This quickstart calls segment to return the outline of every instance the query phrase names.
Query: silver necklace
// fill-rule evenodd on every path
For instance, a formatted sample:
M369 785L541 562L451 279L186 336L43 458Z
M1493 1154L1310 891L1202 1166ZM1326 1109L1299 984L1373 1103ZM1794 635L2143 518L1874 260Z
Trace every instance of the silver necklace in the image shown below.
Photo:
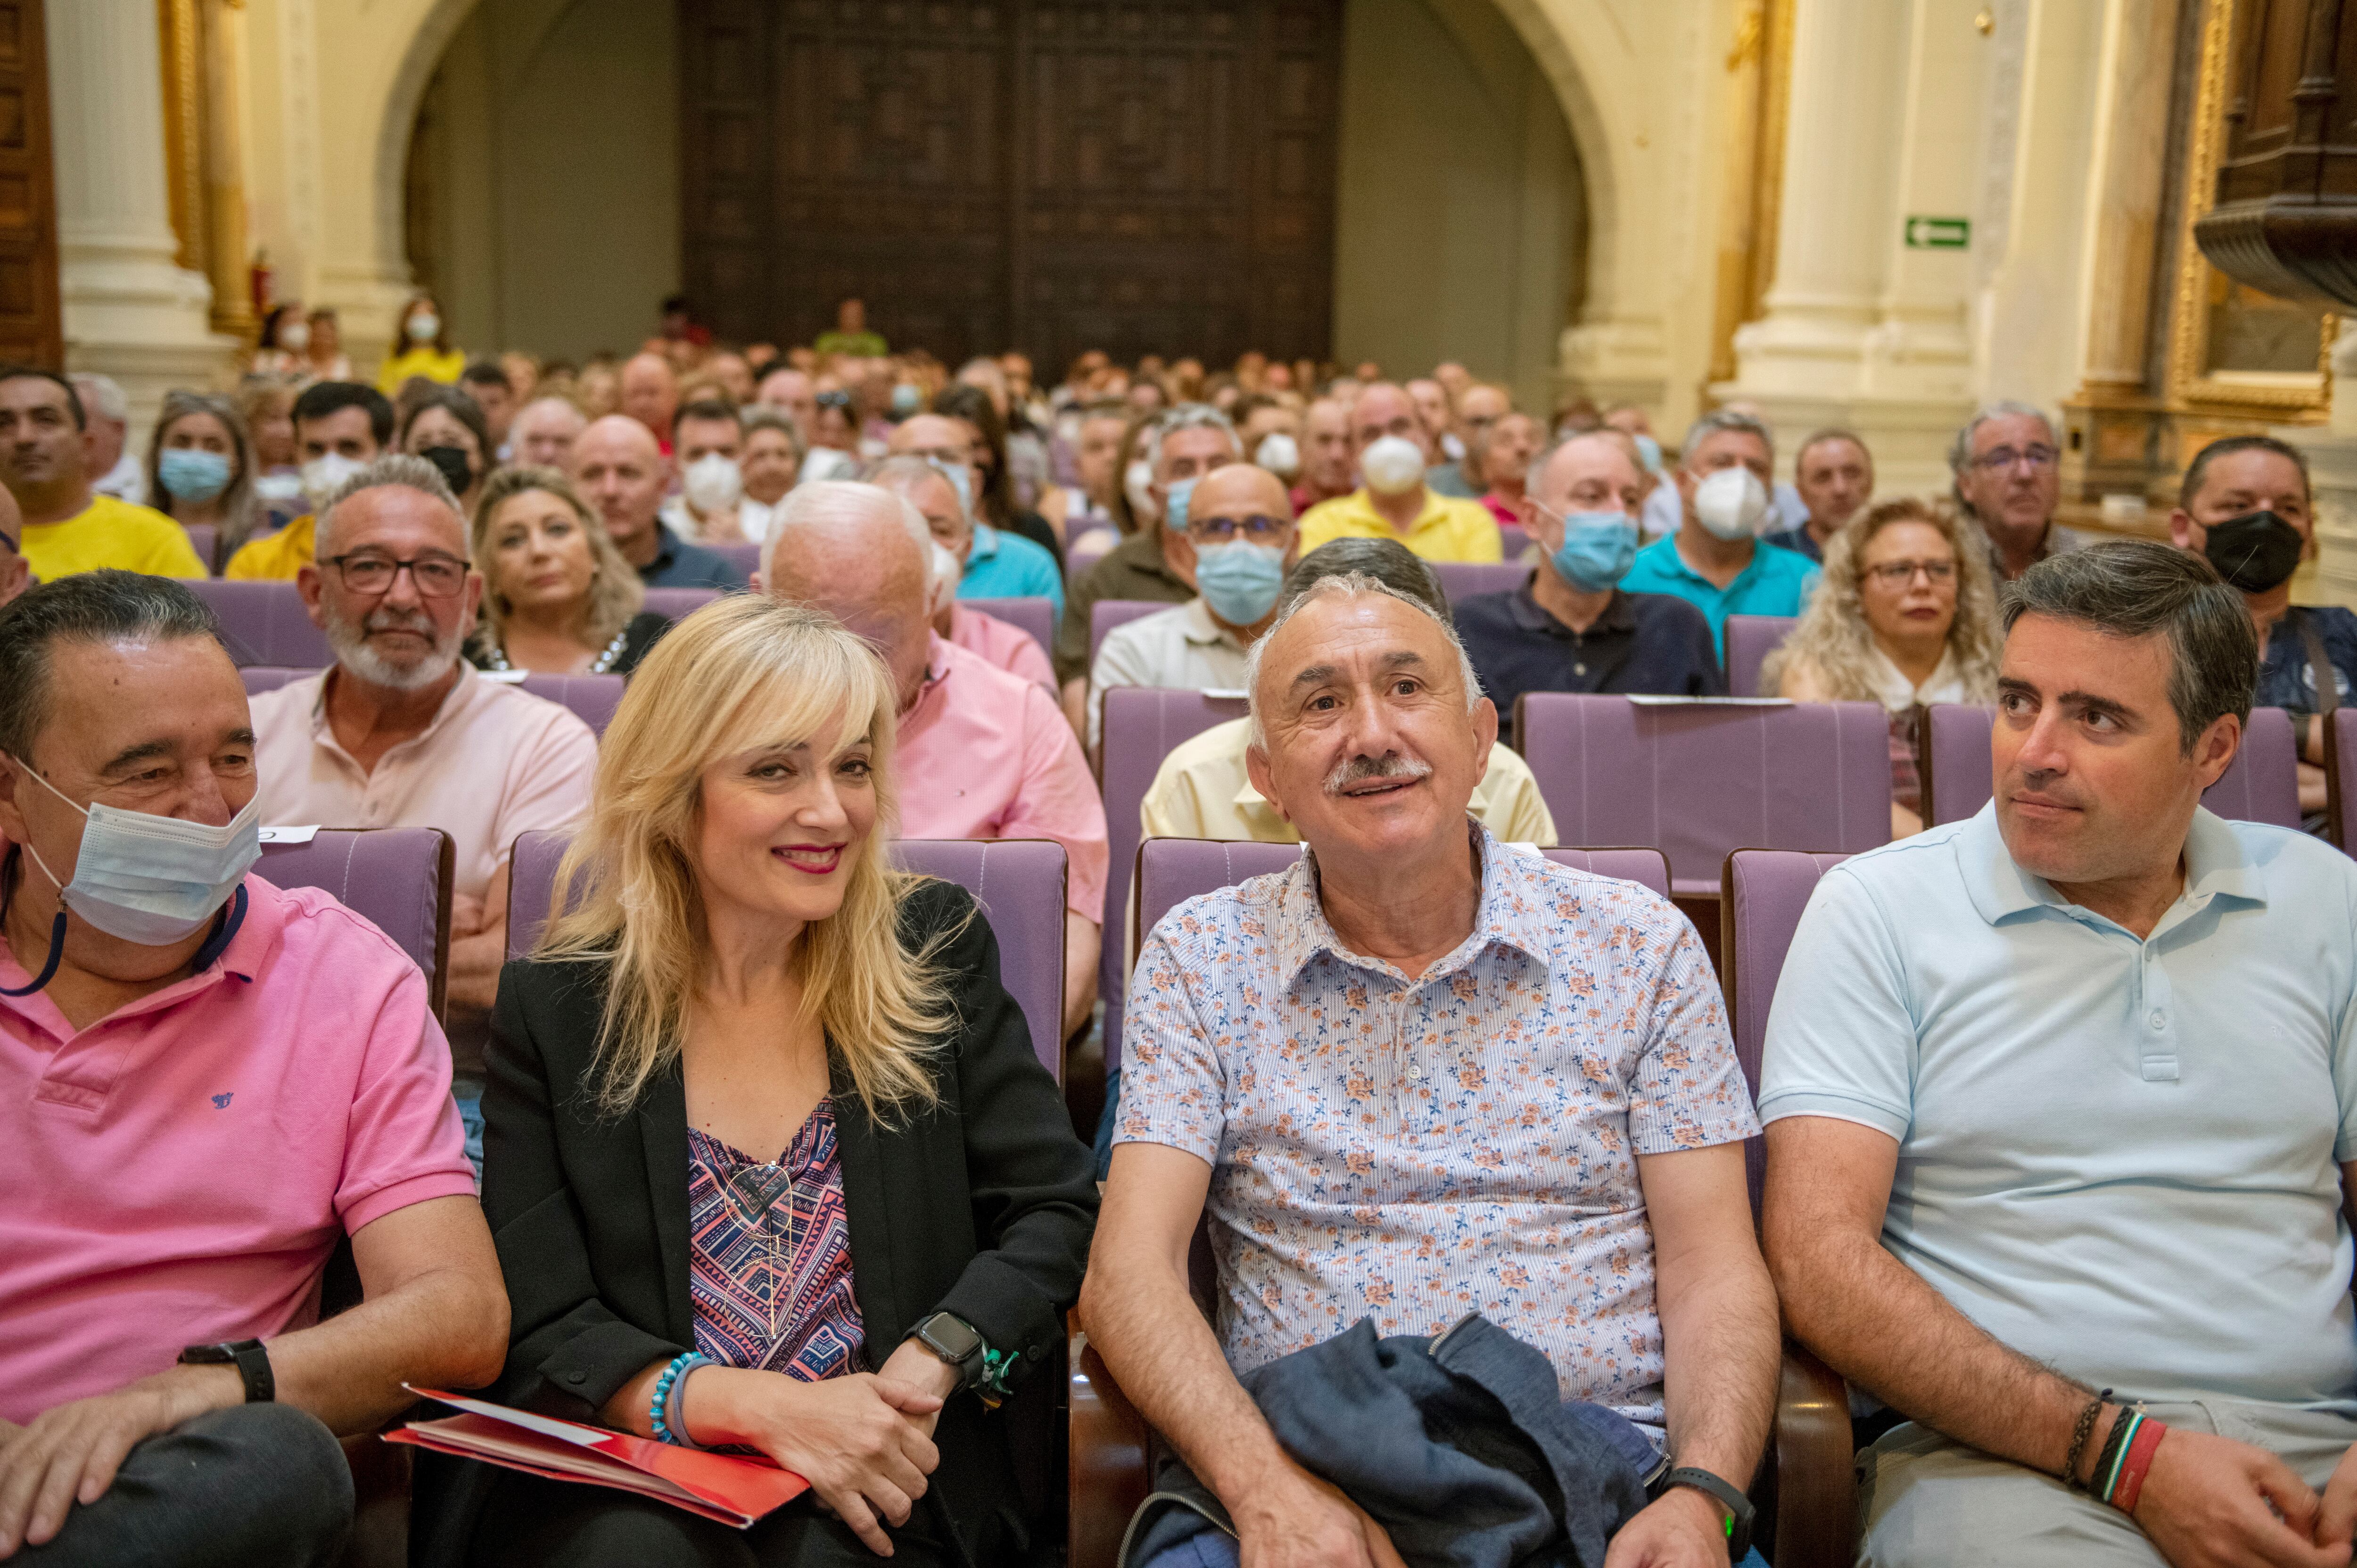
M585 673L601 674L609 672L623 651L628 635L628 628L619 631ZM495 671L508 672L513 670L501 646L495 645L489 650L490 669Z

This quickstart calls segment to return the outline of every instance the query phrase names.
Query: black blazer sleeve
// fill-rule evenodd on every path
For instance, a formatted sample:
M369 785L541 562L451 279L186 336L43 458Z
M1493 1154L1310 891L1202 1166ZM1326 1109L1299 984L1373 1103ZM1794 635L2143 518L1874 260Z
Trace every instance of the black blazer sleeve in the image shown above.
M1060 1088L1036 1055L1024 1015L1001 983L998 943L964 888L938 880L920 886L903 903L904 939L915 951L938 940L936 961L947 974L957 1019L952 1057L937 1068L943 1086L942 1113L953 1113L962 1137L975 1251L948 1288L920 1315L945 1309L973 1325L996 1349L1022 1352L1016 1377L1041 1362L1062 1333L1062 1314L1078 1297L1098 1203L1090 1154L1074 1134Z
M562 1145L583 1140L636 1156L635 1117L603 1121L582 1101L581 1077L590 1059L602 1007L600 964L524 961L507 965L499 988L487 1060L485 1174L481 1200L498 1251L511 1307L511 1348L500 1395L509 1402L588 1420L627 1381L650 1364L690 1348L640 1325L664 1321L661 1313L640 1313L638 1324L618 1314L604 1297L582 1202L601 1200L607 1183L643 1175L643 1163L632 1157L595 1174L587 1192L576 1186Z

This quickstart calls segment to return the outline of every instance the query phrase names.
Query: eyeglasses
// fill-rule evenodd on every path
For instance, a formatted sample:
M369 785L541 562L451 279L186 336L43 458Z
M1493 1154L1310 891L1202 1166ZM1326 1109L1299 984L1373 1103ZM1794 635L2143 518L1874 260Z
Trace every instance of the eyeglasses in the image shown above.
M1240 519L1218 517L1189 520L1188 532L1190 537L1201 542L1222 543L1232 542L1240 536L1255 544L1272 543L1293 525L1290 521L1262 515Z
M400 560L378 553L361 552L329 558L323 564L335 566L347 591L373 596L389 592L399 572L406 568L420 596L442 599L458 595L465 586L469 569L468 563L439 554Z
M1904 560L1872 565L1865 570L1885 588L1897 589L1910 585L1920 572L1933 585L1946 585L1954 579L1957 568L1953 561L1910 561Z
M2036 471L2052 467L2060 459L2056 448L2042 445L2033 445L2018 451L2008 446L1997 447L1972 458L1970 466L1985 471L1995 472L2008 469L2025 461Z
M851 399L848 393L838 391L829 391L817 393L814 398L816 407L835 409L847 412L851 407Z

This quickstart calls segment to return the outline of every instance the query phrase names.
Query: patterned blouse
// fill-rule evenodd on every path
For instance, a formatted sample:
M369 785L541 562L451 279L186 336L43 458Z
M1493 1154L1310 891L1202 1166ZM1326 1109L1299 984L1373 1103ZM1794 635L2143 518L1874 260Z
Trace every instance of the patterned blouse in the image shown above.
M1143 946L1127 1006L1117 1142L1152 1142L1196 1155L1213 1166L1208 1206L1221 1296L1218 1330L1232 1366L1244 1371L1372 1318L1380 1334L1434 1334L1474 1310L1549 1355L1565 1397L1598 1402L1651 1428L1663 1423L1663 1340L1655 1311L1653 1252L1636 1161L1640 1155L1741 1141L1760 1131L1710 967L1696 932L1666 900L1632 883L1598 877L1512 851L1473 824L1484 874L1475 930L1418 978L1345 949L1321 911L1312 861L1181 903L1158 923Z
M777 1162L759 1162L694 1127L689 1127L691 1287L697 1351L726 1366L779 1372L811 1382L859 1370L864 1346L863 1322L854 1292L836 1128L830 1100L823 1097Z

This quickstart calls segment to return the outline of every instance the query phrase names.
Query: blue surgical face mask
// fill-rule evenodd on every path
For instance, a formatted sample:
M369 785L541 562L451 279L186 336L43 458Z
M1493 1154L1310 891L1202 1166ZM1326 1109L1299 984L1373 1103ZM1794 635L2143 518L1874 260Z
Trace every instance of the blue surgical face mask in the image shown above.
M1600 592L1615 587L1631 568L1638 547L1638 529L1625 513L1609 510L1575 512L1563 517L1564 539L1549 558L1555 571L1571 585L1585 592Z
M167 493L177 500L199 504L212 500L228 487L231 478L231 463L227 455L198 448L167 448L158 455L158 481Z
M1175 481L1168 487L1164 525L1174 532L1184 532L1188 527L1189 507L1192 490L1198 481L1192 478Z
M927 458L928 462L952 487L955 492L961 508L970 521L973 516L972 473L965 466L949 463L937 458Z
M1276 547L1236 540L1226 544L1197 545L1196 585L1212 613L1231 626L1251 627L1268 615L1275 605L1285 579L1284 552Z
M1634 435L1632 439L1644 467L1649 474L1659 475L1663 470L1663 452L1659 442L1652 434L1641 433Z
M95 929L142 946L168 946L193 934L222 908L260 857L258 795L227 824L217 827L179 819L122 810L99 803L81 808L27 764L18 763L19 770L82 812L86 819L72 881L59 885L61 903ZM59 881L29 843L23 847L54 884Z
M918 413L921 403L921 394L915 385L904 382L896 384L891 393L890 405L894 416L905 418Z

